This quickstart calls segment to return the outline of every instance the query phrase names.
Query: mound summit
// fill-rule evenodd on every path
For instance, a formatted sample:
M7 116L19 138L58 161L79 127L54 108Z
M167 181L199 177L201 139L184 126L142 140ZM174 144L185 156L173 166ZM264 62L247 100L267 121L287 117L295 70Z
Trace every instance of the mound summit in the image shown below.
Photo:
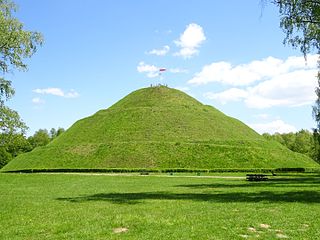
M94 169L117 168L182 168L203 169L226 168L269 168L292 167L315 167L319 165L306 156L292 152L277 142L267 140L239 120L227 116L213 107L204 105L181 91L162 86L138 89L107 109L101 110L89 117L79 120L63 134L46 146L34 149L32 152L20 155L2 169L4 171L10 171L32 169Z

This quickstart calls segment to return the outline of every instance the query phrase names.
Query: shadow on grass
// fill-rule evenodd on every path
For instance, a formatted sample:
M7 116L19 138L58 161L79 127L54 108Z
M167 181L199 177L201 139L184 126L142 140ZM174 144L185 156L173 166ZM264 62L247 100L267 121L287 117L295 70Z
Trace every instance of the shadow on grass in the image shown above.
M313 203L320 203L320 192L314 191L305 191L283 192L276 192L265 191L261 192L242 192L220 193L213 194L203 193L182 193L160 192L151 192L129 193L101 193L92 195L66 198L59 198L55 200L68 201L74 203L78 203L94 201L104 201L116 204L137 204L142 203L147 200L181 200L192 201L215 202L221 203L230 202L244 202L248 203L263 202L267 203L280 202L290 202Z
M316 187L320 187L320 178L310 177L292 178L288 178L283 177L279 178L270 178L269 180L265 181L250 182L245 180L238 184L238 180L236 184L231 183L227 184L228 183L220 183L198 184L187 184L177 185L174 187L184 187L197 189L198 188L246 188L251 187L260 188L260 187L264 188L268 187L295 188Z

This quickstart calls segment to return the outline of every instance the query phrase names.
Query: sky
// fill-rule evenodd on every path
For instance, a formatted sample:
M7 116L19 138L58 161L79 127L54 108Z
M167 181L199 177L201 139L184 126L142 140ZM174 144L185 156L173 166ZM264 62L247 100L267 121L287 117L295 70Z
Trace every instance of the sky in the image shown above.
M160 83L185 92L205 104L213 106L229 116L239 119L260 133L292 132L315 127L315 123L312 117L312 106L316 98L314 91L317 84L317 56L311 53L306 60L299 51L283 44L284 33L279 26L279 16L277 8L270 3L262 6L260 0L241 1L235 0L223 1L201 0L160 0L156 1L106 0L15 0L19 8L16 17L23 22L26 30L39 31L44 35L45 43L32 58L26 60L28 71L20 72L15 70L4 77L12 81L16 94L7 104L16 110L29 128L27 135L31 135L39 129L68 128L79 119L89 116L102 109L106 109L134 90ZM167 70L159 76L159 68Z

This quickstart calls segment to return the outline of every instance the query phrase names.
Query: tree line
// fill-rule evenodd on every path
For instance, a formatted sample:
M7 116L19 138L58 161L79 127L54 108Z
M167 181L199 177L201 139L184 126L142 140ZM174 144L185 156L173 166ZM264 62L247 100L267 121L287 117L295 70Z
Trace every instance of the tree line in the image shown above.
M56 129L52 127L49 132L47 129L40 129L31 136L27 137L23 134L19 133L11 134L10 137L10 141L6 141L5 144L0 145L0 169L6 164L13 158L22 153L29 152L38 147L45 146L60 135L66 131L60 127ZM4 137L5 133L0 134L0 138L5 139L9 138L5 135Z
M319 154L319 148L320 150L319 141L315 138L317 138L317 135L307 130L301 129L303 130L297 131L299 132L293 133L294 132L280 134L280 133L271 134L267 133L262 134L266 139L270 140L274 140L280 143L288 148L293 151L299 153L304 154L311 158L320 163Z

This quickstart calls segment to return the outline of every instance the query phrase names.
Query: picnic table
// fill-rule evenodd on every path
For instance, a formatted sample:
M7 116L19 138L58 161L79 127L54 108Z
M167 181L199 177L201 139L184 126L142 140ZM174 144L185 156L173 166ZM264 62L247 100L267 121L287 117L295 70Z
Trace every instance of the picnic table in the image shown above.
M251 181L264 181L268 180L268 175L262 174L247 174L246 176L246 180Z

